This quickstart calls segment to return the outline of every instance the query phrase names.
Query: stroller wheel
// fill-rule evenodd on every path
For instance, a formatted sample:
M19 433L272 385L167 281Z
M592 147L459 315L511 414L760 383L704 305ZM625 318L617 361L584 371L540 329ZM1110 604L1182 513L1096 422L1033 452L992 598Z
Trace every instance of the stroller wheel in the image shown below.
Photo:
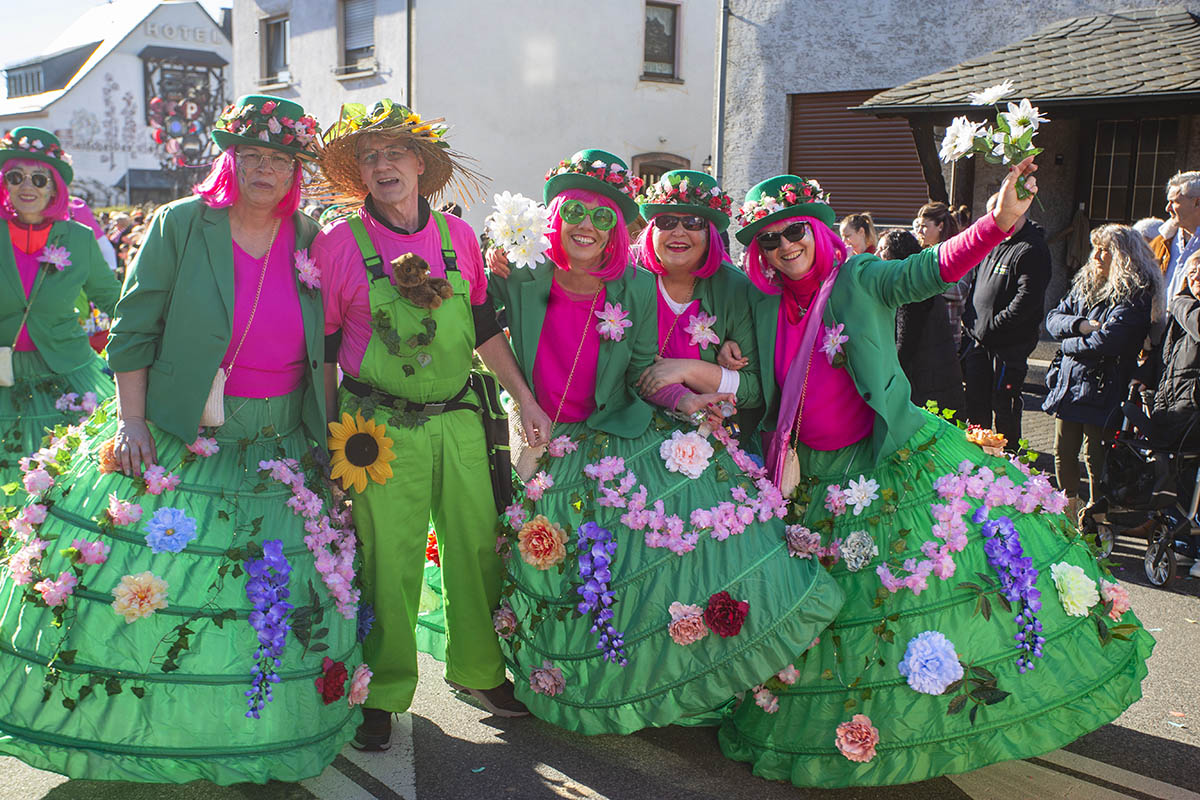
M1144 558L1145 573L1152 586L1164 586L1174 578L1177 566L1176 555L1167 535L1161 535L1153 540L1147 549Z

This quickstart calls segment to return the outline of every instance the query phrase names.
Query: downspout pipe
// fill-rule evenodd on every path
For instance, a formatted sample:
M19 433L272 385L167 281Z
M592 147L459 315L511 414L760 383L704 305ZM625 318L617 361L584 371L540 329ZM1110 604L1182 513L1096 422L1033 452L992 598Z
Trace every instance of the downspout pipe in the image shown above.
M723 151L726 110L726 84L728 37L728 23L731 13L730 0L722 0L719 41L719 53L717 69L717 110L714 136L713 173L718 185L723 185L723 168L724 164Z

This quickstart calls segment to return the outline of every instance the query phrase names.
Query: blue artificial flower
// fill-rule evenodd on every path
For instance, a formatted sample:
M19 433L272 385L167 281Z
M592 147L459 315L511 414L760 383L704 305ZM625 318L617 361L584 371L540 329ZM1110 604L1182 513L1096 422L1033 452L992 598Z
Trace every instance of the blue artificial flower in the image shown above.
M373 605L368 603L360 603L357 618L357 642L363 642L374 625L375 617Z
M188 543L196 538L196 521L177 508L164 507L157 510L146 525L147 532L144 540L154 554L165 552L178 553L184 550Z
M963 669L952 643L942 634L936 631L925 631L909 641L903 660L897 665L901 675L905 676L910 687L919 692L932 695L942 695L949 685L963 677Z
M282 540L271 540L263 543L264 556L260 559L250 559L244 562L244 569L249 576L245 589L247 597L254 607L247 620L257 635L259 645L253 654L257 663L253 666L251 689L243 693L248 699L249 710L245 713L248 718L260 719L260 711L274 698L270 686L280 680L276 671L281 662L279 657L285 645L287 634L291 631L290 616L294 607L284 600L291 595L287 585L291 567L282 554Z
M617 547L611 532L592 521L587 521L577 529L578 564L581 581L575 592L583 599L575 606L581 615L594 614L593 623L590 630L601 634L596 647L603 651L603 658L607 661L624 666L628 663L625 656L623 633L615 629L610 622L614 616L611 606L616 595L609 587L611 576L610 566Z

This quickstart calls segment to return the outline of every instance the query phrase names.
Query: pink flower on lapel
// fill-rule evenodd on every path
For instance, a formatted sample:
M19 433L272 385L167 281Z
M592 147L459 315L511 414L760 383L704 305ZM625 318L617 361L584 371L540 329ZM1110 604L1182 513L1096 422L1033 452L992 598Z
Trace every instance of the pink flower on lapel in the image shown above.
M832 328L826 330L825 337L821 349L826 355L830 364L835 364L835 360L838 355L842 354L842 345L848 341L849 337L843 334L844 324L840 323Z
M320 271L315 259L309 256L307 248L295 252L295 266L299 274L299 279L301 283L310 289L316 290L320 290Z
M708 344L718 345L721 341L712 328L716 321L716 317L701 311L697 314L690 317L689 323L685 329L686 333L690 334L690 345L698 346L703 350L707 348Z
M622 309L620 303L614 304L606 302L604 310L593 312L601 321L597 326L597 330L602 337L614 341L622 341L624 334L624 329L632 326L632 321L628 319L628 312Z
M39 255L38 260L40 263L44 263L52 267L57 271L61 271L66 267L71 265L70 254L66 247L47 244Z

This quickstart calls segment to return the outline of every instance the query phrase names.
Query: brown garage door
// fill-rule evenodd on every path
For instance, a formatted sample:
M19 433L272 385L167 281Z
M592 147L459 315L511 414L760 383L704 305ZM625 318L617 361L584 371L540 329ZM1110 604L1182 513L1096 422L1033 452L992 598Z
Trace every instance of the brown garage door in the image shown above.
M799 176L817 179L831 194L832 205L839 216L869 210L879 223L909 225L921 205L926 202L928 193L908 122L902 119L879 119L850 110L881 90L790 95L791 125L789 171Z

